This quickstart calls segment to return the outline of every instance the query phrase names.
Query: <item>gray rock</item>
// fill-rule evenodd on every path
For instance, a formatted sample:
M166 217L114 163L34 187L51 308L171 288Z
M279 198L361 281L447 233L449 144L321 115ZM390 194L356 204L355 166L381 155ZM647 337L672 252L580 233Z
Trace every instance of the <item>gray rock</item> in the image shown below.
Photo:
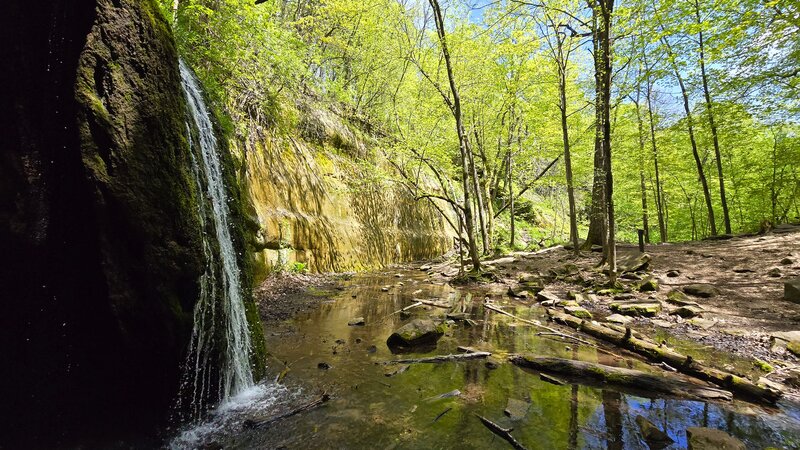
M784 283L784 299L791 301L795 303L800 303L800 278L793 279L787 280Z
M646 252L638 255L627 255L622 257L617 263L617 268L620 273L629 272L634 272L646 270L649 266L651 258Z
M632 321L633 319L627 316L626 316L619 314L612 314L606 318L606 322L616 323L624 325Z
M794 264L794 260L791 260L793 259L786 257L788 258L784 258L779 262L783 265L790 265Z
M694 284L687 285L683 287L683 291L687 294L698 297L703 298L708 298L716 296L720 293L718 289L714 286L710 284L700 283Z
M662 431L654 424L639 414L635 420L645 441L648 445L650 449L660 449L668 446L674 442L667 434Z
M411 347L419 345L434 344L443 336L447 326L443 324L437 324L431 320L427 319L415 319L395 331L387 340L388 347Z
M358 317L349 321L348 324L350 326L361 326L365 325L365 319L362 317Z
M677 315L681 317L686 319L695 317L701 315L703 312L702 308L697 306L693 306L689 305L690 306L682 306L678 308L670 313L672 315Z
M767 272L767 275L774 278L779 278L783 275L779 267L774 267Z
M553 301L557 303L561 300L558 296L551 292L546 290L542 290L536 294L536 299L541 302L546 301Z
M419 269L421 271L427 271L432 269L431 265L422 265L424 266L420 266Z
M678 270L670 270L666 272L666 276L672 278L674 278L680 276L680 271Z
M688 450L746 450L746 446L742 441L731 436L725 432L717 429L698 427L691 427L687 429Z

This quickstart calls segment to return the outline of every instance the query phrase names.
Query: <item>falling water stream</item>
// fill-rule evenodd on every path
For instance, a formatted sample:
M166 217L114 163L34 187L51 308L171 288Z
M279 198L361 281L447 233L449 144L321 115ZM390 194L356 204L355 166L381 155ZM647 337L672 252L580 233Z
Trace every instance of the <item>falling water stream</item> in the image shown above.
M212 123L198 82L186 64L180 61L182 83L190 113L198 132L196 145L202 158L199 162L191 149L194 178L198 189L210 204L213 221L213 234L219 249L218 255L214 253L209 237L211 228L206 222L207 210L203 200L199 202L199 211L203 228L203 245L207 266L201 278L201 293L195 309L193 334L187 364L190 374L185 383L190 385L192 401L191 408L196 419L205 407L203 403L212 384L209 363L212 359L215 343L216 326L223 326L224 341L220 347L224 350L220 363L218 398L223 402L254 385L250 362L251 343L244 305L240 290L240 275L230 230L229 211L220 158ZM191 127L187 126L191 137Z

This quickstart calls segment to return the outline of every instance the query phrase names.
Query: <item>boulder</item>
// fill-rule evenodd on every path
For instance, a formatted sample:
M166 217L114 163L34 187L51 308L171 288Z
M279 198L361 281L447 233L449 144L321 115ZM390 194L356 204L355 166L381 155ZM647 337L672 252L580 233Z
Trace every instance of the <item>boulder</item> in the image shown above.
M539 291L536 295L536 299L541 302L546 301L552 301L556 302L556 303L560 301L559 297L555 294L547 290L541 290L543 291Z
M525 289L535 293L540 291L544 289L544 282L539 275L532 275L530 276L521 277L519 281L520 285Z
M695 302L690 300L688 296L682 292L677 290L673 290L667 294L667 302L680 306L699 306L699 304Z
M365 325L365 319L362 317L358 317L349 321L348 324L350 326L361 326Z
M507 292L509 296L519 298L528 298L531 294L521 286L516 286L518 287L509 287Z
M790 265L794 264L794 260L793 259L786 257L788 258L784 258L779 262L783 265Z
M680 271L678 270L670 270L666 272L666 276L672 278L679 277L680 275Z
M404 325L393 333L387 340L388 347L411 347L419 345L434 344L443 336L447 326L443 324L437 324L433 321L428 319L416 319Z
M565 306L565 312L575 317L582 319L591 320L592 316L590 312L584 308L579 306Z
M710 428L698 427L691 427L687 429L688 450L746 450L745 444L740 440L731 436L724 431Z
M791 279L784 282L784 299L791 301L795 303L800 303L800 278L794 278L796 279Z
M698 297L703 298L708 298L716 296L720 293L718 289L714 286L710 284L702 283L697 283L684 286L683 291L687 294Z
M651 277L649 277L636 284L637 290L641 292L653 292L658 290L659 286L656 280Z
M611 303L610 308L613 311L622 314L632 316L640 316L651 317L660 312L662 307L660 302L655 301L651 302L619 302Z
M774 267L767 272L767 275L774 278L779 278L783 275L779 267Z
M625 325L632 321L633 319L627 316L626 316L619 314L612 314L606 318L606 321L612 323L616 323L618 324Z
M672 315L677 315L681 317L686 319L695 317L701 315L703 311L699 306L693 306L689 305L687 306L682 306L678 308L670 313Z
M652 258L646 253L635 255L632 254L621 257L617 263L617 268L619 273L642 271L647 269Z
M668 446L674 442L666 433L662 431L654 424L639 414L635 419L644 440L648 445L650 449L660 449Z

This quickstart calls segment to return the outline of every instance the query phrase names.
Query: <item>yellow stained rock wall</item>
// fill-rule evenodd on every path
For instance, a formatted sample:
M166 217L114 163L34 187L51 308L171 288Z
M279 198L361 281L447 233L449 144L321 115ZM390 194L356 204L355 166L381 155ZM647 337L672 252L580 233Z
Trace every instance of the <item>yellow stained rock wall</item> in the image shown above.
M257 250L256 257L262 269L256 276L256 282L271 270L290 267L299 261L314 272L365 270L399 262L431 258L441 255L452 248L453 239L447 224L427 200L417 201L400 185L386 177L393 170L381 156L374 156L366 160L351 156L326 143L332 141L341 144L340 136L332 140L328 135L322 145L291 137L264 137L239 144L235 150L244 166L246 182L259 227L254 244ZM364 151L364 144L358 143L359 153Z

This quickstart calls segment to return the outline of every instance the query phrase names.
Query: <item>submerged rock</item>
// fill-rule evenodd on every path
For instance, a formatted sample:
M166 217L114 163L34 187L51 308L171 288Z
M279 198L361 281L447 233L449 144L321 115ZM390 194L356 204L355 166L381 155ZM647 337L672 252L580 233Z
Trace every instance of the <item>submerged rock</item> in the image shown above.
M507 405L504 410L504 414L508 416L512 420L518 420L524 418L528 411L530 407L530 403L525 401L511 398L507 399Z
M395 331L387 340L388 347L397 347L401 348L435 344L444 334L447 327L443 324L437 324L433 321L428 319L415 319Z
M716 296L720 293L719 289L714 286L710 284L700 283L683 286L683 291L687 294L698 297L703 298L708 298Z
M349 321L348 324L350 326L361 326L365 325L365 319L362 317L358 317Z
M687 428L688 450L745 450L747 446L740 440L733 437L724 431L710 428L696 427Z
M662 431L654 424L639 414L635 420L645 441L648 445L650 449L660 449L668 446L674 442L666 433Z

